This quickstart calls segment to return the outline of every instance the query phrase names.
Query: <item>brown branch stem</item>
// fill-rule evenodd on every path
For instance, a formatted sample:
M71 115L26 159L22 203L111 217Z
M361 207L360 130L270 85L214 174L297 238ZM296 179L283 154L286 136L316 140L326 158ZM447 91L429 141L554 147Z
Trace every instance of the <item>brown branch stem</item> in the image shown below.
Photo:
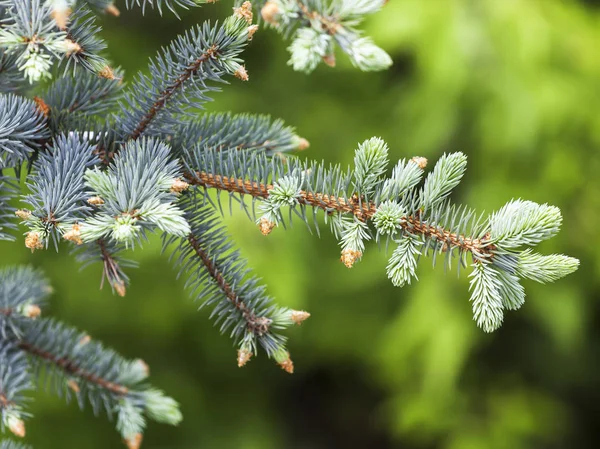
M123 396L129 393L129 389L122 385L109 381L78 366L74 361L65 357L61 357L41 349L25 341L20 341L19 347L30 354L41 358L51 363L59 368L69 375L78 377L96 385L117 395Z
M156 116L160 110L164 107L166 103L183 84L186 81L199 69L202 64L215 55L217 51L217 47L213 45L204 53L184 70L177 79L166 88L159 96L150 109L143 117L130 136L131 139L136 140L145 130L150 123Z
M248 330L260 336L268 332L271 320L265 317L257 317L253 310L248 307L243 300L233 289L215 263L208 254L202 247L201 243L197 237L191 233L188 236L188 241L191 246L206 268L209 274L234 307L241 312L243 317L247 324Z
M473 253L491 256L495 247L488 242L486 238L479 239L453 233L438 226L431 225L423 221L417 216L407 216L399 223L406 232L437 240ZM249 195L265 199L269 198L269 191L273 188L273 184L264 184L244 179L234 178L202 172L197 172L193 174L189 173L184 174L188 183L208 188L213 188L230 192ZM374 203L362 202L353 199L349 200L321 193L301 191L299 197L299 203L322 209L328 213L335 212L347 214L352 214L362 221L369 221L378 209Z

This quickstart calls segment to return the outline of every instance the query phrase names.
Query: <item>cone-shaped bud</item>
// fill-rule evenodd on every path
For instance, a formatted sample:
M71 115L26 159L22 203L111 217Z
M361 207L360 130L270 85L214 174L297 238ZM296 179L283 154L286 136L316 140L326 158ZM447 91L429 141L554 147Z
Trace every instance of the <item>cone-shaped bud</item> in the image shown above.
M33 319L34 319L40 316L41 312L41 308L37 305L33 304L27 304L27 305L23 307L23 315L28 318Z
M75 380L71 379L67 381L67 385L74 393L78 394L80 391L79 385L78 384Z
M249 77L245 67L241 65L240 65L236 71L234 72L234 76L239 79L243 81L248 81Z
M124 440L124 442L126 445L128 449L140 449L143 437L142 433L138 433L133 436Z
M36 231L32 231L27 234L25 241L25 246L30 249L33 253L36 249L41 249L43 248L42 241L40 234Z
M105 12L115 17L119 17L120 15L120 11L113 3L105 8Z
M180 178L176 178L171 186L170 190L173 194L174 193L178 194L188 189L189 188L189 184L181 179Z
M246 365L253 355L252 352L246 349L242 348L240 348L237 353L237 359L238 367L242 367Z
M25 437L26 432L25 427L24 421L19 418L16 414L10 414L7 420L7 425L10 431L16 436L21 438Z
M63 238L66 240L70 241L78 245L82 245L83 241L81 237L80 226L79 224L73 224L72 228L68 231L63 234Z
M86 201L91 205L98 206L104 204L104 200L100 197L99 196L95 196L90 198Z
M362 255L361 251L357 251L347 248L342 251L340 259L343 264L348 268L352 268L354 264Z
M20 209L15 212L15 215L19 218L23 220L29 220L32 216L32 215L31 211L24 209Z
M416 157L411 158L411 161L415 163L420 167L418 168L424 169L427 165L428 160L426 158L418 156L414 156Z
M253 37L256 32L258 31L259 27L258 25L254 24L255 25L250 25L247 30L248 32L248 40L252 40Z
M280 9L277 3L273 1L269 0L265 4L261 10L261 15L263 19L266 22L272 25L277 26L278 24L278 20L280 16Z
M262 234L266 236L270 234L273 229L276 225L274 222L272 222L265 217L261 217L259 224L259 228Z
M296 325L300 325L300 324L311 316L308 312L304 311L300 311L292 310L291 313L291 319Z
M245 1L240 7L234 8L233 7L234 15L245 20L249 24L251 24L253 19L252 6L250 2L249 1Z

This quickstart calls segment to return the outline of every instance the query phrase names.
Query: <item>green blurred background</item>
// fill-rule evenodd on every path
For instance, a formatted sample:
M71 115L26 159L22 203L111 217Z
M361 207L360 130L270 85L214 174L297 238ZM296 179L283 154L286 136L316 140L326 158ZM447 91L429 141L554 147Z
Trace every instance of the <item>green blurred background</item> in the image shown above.
M390 143L392 160L420 154L434 162L443 152L461 150L469 155L468 173L453 198L489 212L516 197L555 204L563 210L564 224L559 236L543 244L540 251L565 253L582 259L579 271L552 286L526 282L527 302L520 311L507 313L503 327L492 335L481 332L471 318L467 278L431 268L430 259L423 260L418 271L420 282L401 289L394 288L385 276L386 255L371 245L362 262L349 271L338 261L338 244L326 233L319 239L300 222L286 232L279 228L266 239L241 212L226 220L235 239L280 304L312 312L312 317L302 326L288 330L296 372L292 377L261 355L239 370L234 348L190 299L156 239L132 255L142 266L130 272L133 283L125 299L99 289L100 265L81 271L67 251L29 253L21 244L0 244L2 264L31 263L47 271L55 290L48 313L74 324L130 357L142 357L151 367L151 382L179 400L185 417L178 429L150 423L143 448L321 449L330 448L536 448L597 447L600 442L600 312L599 302L600 124L600 3L591 1L561 0L394 0L365 24L368 33L394 58L394 66L384 73L359 73L340 53L336 69L321 67L309 77L288 68L286 45L274 31L261 29L245 54L250 82L233 81L209 106L210 110L267 113L284 119L312 143L310 150L301 156L348 164L358 143L376 134ZM195 23L228 15L232 5L227 1L181 14L182 22L169 15L123 11L121 18L106 17L102 21L112 60L126 69L129 80L161 46ZM35 418L29 422L27 440L37 448L94 448L122 447L113 424L41 391L32 405Z

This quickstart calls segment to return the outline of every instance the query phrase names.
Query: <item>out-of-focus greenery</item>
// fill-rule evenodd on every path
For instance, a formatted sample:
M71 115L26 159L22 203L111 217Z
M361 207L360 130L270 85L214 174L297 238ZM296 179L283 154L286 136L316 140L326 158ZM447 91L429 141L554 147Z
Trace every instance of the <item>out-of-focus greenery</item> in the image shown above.
M312 144L307 157L349 164L357 143L376 134L389 142L393 158L420 155L434 161L445 151L463 150L469 157L468 173L453 198L488 212L517 197L555 204L563 210L564 225L560 235L543 245L542 252L562 252L582 259L579 271L551 286L526 282L527 302L520 311L506 314L504 327L492 334L483 334L472 321L466 280L422 260L418 283L402 289L393 288L385 275L386 256L371 246L362 262L349 271L338 261L338 246L330 236L312 236L300 221L289 231L278 229L265 238L241 212L227 220L238 243L280 304L312 312L310 320L289 332L296 373L290 377L263 356L238 370L230 340L210 324L205 310L197 312L155 240L133 254L142 267L131 271L132 287L124 299L99 290L99 266L81 271L66 251L29 253L21 244L0 244L2 264L29 262L46 270L56 288L49 313L82 328L130 357L141 356L152 368L152 382L180 401L185 418L179 429L152 424L146 434L145 448L302 448L532 448L597 447L600 355L600 251L600 8L597 3L570 0L394 0L366 23L367 33L394 57L394 66L384 73L360 73L341 57L336 69L321 67L309 78L287 67L285 45L276 33L261 29L245 54L250 82L234 82L215 97L210 109L268 113L292 123ZM125 68L130 79L155 51L184 29L207 18L224 17L232 5L224 4L187 12L180 23L173 17L124 12L119 19L107 17L103 23L114 63ZM28 440L38 448L107 448L121 445L111 424L41 392L31 407L36 417L28 423Z

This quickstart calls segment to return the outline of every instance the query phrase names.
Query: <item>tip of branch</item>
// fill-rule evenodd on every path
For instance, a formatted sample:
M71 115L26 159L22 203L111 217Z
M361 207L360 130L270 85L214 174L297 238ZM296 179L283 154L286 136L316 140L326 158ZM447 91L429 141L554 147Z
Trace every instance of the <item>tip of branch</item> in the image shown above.
M255 25L251 25L247 28L248 36L248 40L252 40L253 37L256 32L258 31L259 27L258 25L254 24Z
M43 99L35 95L33 99L36 105L39 112L43 114L46 118L49 116L50 111L50 107L45 103Z
M298 141L297 149L301 151L308 149L310 147L310 143L307 139L303 138L300 138Z
M259 224L259 228L262 234L266 236L270 234L276 225L274 222L272 222L265 217L261 217Z
M239 79L243 81L248 81L249 77L246 69L244 66L240 66L234 73L234 76Z
M113 69L110 66L106 65L105 67L98 72L98 76L102 78L106 78L107 79L112 80L116 79Z
M126 289L124 281L120 280L115 280L112 284L113 287L119 296L124 297L126 294Z
M141 445L143 437L142 433L138 433L133 436L129 438L124 439L124 442L128 448L129 449L139 449Z
M105 8L105 12L115 17L119 17L120 15L120 11L113 3Z
M237 359L238 367L242 367L246 365L253 355L252 352L245 349L239 349L237 355Z
M416 157L411 158L411 161L415 163L422 169L424 169L427 165L428 161L426 158L418 156L414 156Z
M83 244L83 241L81 237L80 226L78 223L72 225L71 229L63 234L63 238L76 244L79 245Z
M171 186L170 191L173 193L179 194L188 189L189 188L189 184L181 179L177 177Z
M91 205L92 205L96 206L104 204L104 200L100 197L99 196L95 196L90 198L86 201Z
M362 255L361 251L357 251L349 249L344 249L341 254L340 261L348 268L352 268L354 264Z
M334 54L332 53L331 53L322 57L323 62L330 67L332 67L332 68L336 66L336 59Z
M29 220L32 216L32 215L31 211L25 209L22 209L15 211L15 215L19 218L23 220Z
M23 311L23 315L27 317L27 318L34 319L40 316L41 314L41 308L37 305L33 304L29 304L24 307Z
M297 325L299 325L311 316L311 314L305 311L297 311L293 310L291 314L291 320Z
M64 9L56 9L51 12L50 17L55 21L57 25L60 30L66 30L72 10L69 8Z
M8 426L10 431L16 436L20 438L24 438L26 433L24 421L16 417L12 416L8 418Z
M281 368L285 371L290 374L294 374L294 366L293 362L289 356L289 354L288 353L288 357L278 363Z
M265 4L261 10L261 15L263 19L266 22L274 26L278 26L278 20L280 13L279 6L274 2L269 0Z
M240 7L234 8L233 7L234 15L242 19L246 20L246 21L249 25L252 24L253 17L252 6L251 2L247 1L245 1Z
M42 241L41 237L39 233L35 231L30 231L27 235L25 239L25 246L30 249L33 253L36 249L41 249L43 248Z

